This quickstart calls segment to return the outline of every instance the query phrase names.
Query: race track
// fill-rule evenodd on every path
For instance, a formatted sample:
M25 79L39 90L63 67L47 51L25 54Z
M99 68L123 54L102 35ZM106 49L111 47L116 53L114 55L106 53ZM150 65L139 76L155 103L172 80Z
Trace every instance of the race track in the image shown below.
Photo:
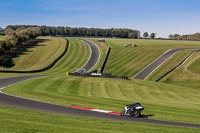
M137 122L147 123L154 124L160 124L165 125L178 126L191 127L200 128L200 124L195 124L185 123L166 121L149 119L141 118L136 118L126 117L120 116L116 114L110 114L86 110L70 107L53 104L24 98L19 97L7 94L0 91L0 105L8 106L13 107L37 111L54 113L70 115L84 116L87 117L99 118L124 121ZM28 76L20 76L16 77L4 78L0 79L0 90L8 86L27 80L33 78L44 76L54 76L52 75L32 75ZM87 64L83 67L87 70L88 70L92 69L97 62L94 63L90 65L88 64L89 62L98 61L99 56L93 56L91 53L91 56ZM91 58L95 58L96 59L91 59ZM92 51L93 54L93 52L95 53L96 52ZM93 50L92 48L90 49Z
M19 97L7 94L0 91L0 105L8 106L13 107L37 111L54 113L70 115L84 116L88 117L101 118L115 120L129 121L134 122L138 122L154 124L160 124L165 125L178 126L191 127L200 128L200 125L198 124L183 123L177 122L167 121L155 120L151 119L139 118L126 117L114 114L110 114L98 112L91 111L87 110L79 109L71 107L64 106L48 103L43 102ZM0 87L1 89L7 86L9 86L25 80L42 76L49 76L47 75L34 75L30 76L23 76L15 77L0 79Z
M143 80L148 77L151 73L169 58L177 52L181 50L192 49L198 49L196 48L173 48L175 49L171 49L167 51L153 62L146 67L138 73L132 78L136 79L140 79Z
M82 68L83 69L87 70L86 71L86 72L90 71L93 67L95 67L99 60L100 56L100 51L97 45L92 42L88 41L89 40L79 39L87 43L90 48L91 52L90 58L89 58L87 62Z

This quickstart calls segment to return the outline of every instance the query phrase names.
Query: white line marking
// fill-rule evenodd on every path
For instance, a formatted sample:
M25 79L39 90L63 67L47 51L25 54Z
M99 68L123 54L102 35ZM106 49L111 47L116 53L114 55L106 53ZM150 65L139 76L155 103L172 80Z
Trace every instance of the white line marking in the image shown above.
M98 59L96 63L91 69L87 70L87 72L94 68L97 64L99 62L100 56L101 55L99 47L94 43L88 40L86 41L88 41L94 44L95 44L98 49L99 53L99 55ZM89 46L91 53L89 58L85 65L82 67L81 68L81 69L87 65L91 57L93 51L92 50L90 46L87 42L84 41L84 38L82 41L84 42Z

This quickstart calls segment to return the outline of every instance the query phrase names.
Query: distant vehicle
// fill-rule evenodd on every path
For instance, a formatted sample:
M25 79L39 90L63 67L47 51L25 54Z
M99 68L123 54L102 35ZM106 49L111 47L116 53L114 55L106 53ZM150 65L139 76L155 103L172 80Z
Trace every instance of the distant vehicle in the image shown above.
M105 42L105 39L103 38L99 40L97 41L99 42Z
M127 47L127 45L125 44L122 46Z
M137 117L139 117L141 115L141 111L144 110L144 106L143 108L140 104L128 104L130 105L126 105L125 109L119 114L122 116Z
M136 47L138 46L134 44L133 46L132 44L132 47Z

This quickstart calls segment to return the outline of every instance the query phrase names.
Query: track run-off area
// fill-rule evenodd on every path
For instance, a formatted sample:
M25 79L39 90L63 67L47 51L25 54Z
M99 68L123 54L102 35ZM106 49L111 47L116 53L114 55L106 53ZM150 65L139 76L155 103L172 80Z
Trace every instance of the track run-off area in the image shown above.
M91 109L87 109L74 107L70 107L59 105L29 99L11 95L0 91L0 106L1 105L19 108L38 111L62 114L71 115L84 116L88 117L101 118L114 120L118 120L136 122L167 125L175 126L179 126L190 127L200 128L200 125L198 124L185 123L168 121L149 119L139 118L123 117L116 113L107 113L100 111L99 112L95 111L91 111ZM166 60L175 53L180 50L183 50L181 48L177 49L174 49L170 50L163 55L148 66L152 66L150 67L146 67L144 70L148 72L143 72L146 74L137 74L135 77L139 79L143 79L147 76L155 69ZM98 47L93 43L86 40L82 40L85 41L90 47L91 51L91 55L87 62L82 68L86 69L86 71L88 71L92 69L97 63L99 59L100 55L100 53ZM53 74L51 75L39 75L21 76L5 78L0 79L0 90L4 88L29 79L45 76L54 76ZM190 48L182 48L185 49L192 49Z

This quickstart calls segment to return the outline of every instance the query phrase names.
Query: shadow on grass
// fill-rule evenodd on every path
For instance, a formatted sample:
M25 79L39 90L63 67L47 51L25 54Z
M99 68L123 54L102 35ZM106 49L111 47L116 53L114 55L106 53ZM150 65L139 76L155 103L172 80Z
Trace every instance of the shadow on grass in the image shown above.
M49 39L37 39L34 41L30 42L26 45L19 46L19 47L12 51L4 55L3 59L1 59L0 63L0 67L9 68L11 68L15 66L14 60L13 59L22 55L26 55L32 52L34 52L27 49L32 48L38 47L45 46L44 44L38 44L44 42L49 41Z

